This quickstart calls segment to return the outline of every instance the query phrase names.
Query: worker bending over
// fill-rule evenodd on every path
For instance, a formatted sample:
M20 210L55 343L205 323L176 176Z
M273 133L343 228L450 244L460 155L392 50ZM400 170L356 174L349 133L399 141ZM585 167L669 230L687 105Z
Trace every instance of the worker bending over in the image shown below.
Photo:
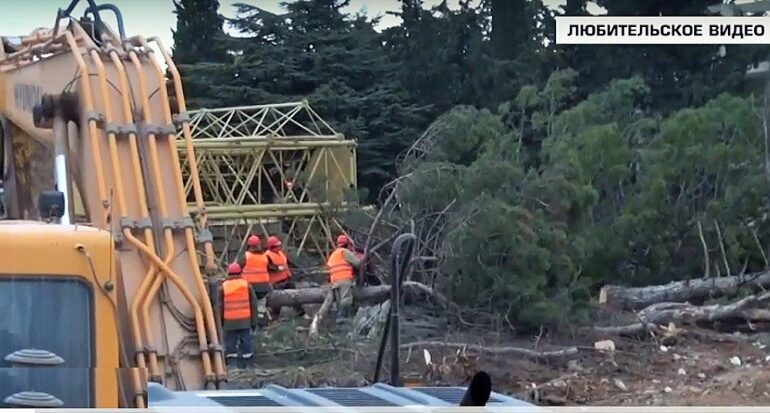
M257 297L258 303L258 317L260 320L260 325L266 325L268 321L264 319L264 314L270 315L266 310L266 297L272 290L269 273L277 271L277 267L269 263L268 257L263 250L261 241L259 237L255 235L251 235L247 240L247 250L239 263L243 269L243 278L247 281Z
M290 264L287 256L282 249L282 243L278 237L274 236L270 236L267 241L268 250L264 253L268 256L268 268L274 268L276 271L269 271L271 285L273 289L280 290L297 288L292 280L292 273ZM305 316L304 308L300 305L293 307L298 316ZM275 309L270 309L272 319L278 319L281 309L277 308Z
M336 241L337 248L332 252L327 261L334 300L337 306L337 318L347 318L350 314L350 310L353 303L353 288L355 276L355 272L360 266L362 260L357 257L353 250L353 243L346 235L339 235Z
M240 349L243 359L250 359L253 355L252 330L256 329L257 321L256 314L257 300L253 290L249 286L247 281L242 278L242 267L237 263L233 263L228 266L227 278L219 288L219 301L221 305L221 317L225 338L226 359L236 358Z

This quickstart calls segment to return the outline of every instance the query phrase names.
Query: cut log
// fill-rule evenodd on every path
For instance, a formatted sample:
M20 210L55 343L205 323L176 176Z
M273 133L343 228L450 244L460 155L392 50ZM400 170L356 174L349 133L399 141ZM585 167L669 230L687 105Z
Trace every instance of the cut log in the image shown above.
M751 295L728 304L719 304L700 306L684 303L667 302L650 305L639 312L638 317L641 322L620 326L602 326L586 327L581 330L588 332L603 334L629 336L639 335L651 331L658 331L669 323L689 325L704 325L709 328L713 328L722 323L740 322L749 323L770 323L770 310L763 308L770 300L770 291L759 295Z
M770 310L754 307L761 307L770 301L770 292L766 292L760 295L752 295L728 304L718 304L702 306L698 306L687 303L675 303L669 302L653 304L640 311L638 315L641 322L625 326L613 327L593 327L592 331L608 334L617 334L621 335L638 334L648 330L654 325L665 325L670 323L695 325L707 323L726 322L738 320L748 322L761 322L770 321Z
M600 293L599 302L613 308L631 310L638 310L657 303L668 302L687 302L725 295L742 286L770 287L770 271L743 275L713 278L702 278L673 282L668 284L633 288L609 285L603 287Z
M752 295L728 304L718 304L702 306L697 306L686 303L660 303L651 305L639 312L639 318L647 323L658 324L667 324L671 322L694 324L704 322L726 321L733 319L738 319L750 321L752 316L758 316L760 312L750 311L753 306L759 306L770 300L770 291L759 295Z
M315 288L278 290L271 292L267 297L267 306L273 308L289 306L312 304L319 304L323 303L329 291L329 286ZM404 294L404 299L405 303L423 302L427 299L434 300L437 304L446 305L446 299L426 285L417 282L407 281L402 287ZM373 303L378 304L383 302L390 297L390 285L381 285L379 286L355 287L353 291L354 299L357 304Z

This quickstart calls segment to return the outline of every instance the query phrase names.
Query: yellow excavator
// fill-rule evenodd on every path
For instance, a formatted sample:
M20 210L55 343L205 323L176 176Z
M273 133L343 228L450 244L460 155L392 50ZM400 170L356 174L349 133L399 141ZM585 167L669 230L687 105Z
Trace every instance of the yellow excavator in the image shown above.
M112 5L98 5L90 0L83 19L70 18L78 1L58 13L54 29L40 29L22 38L3 37L0 52L0 105L4 167L4 205L8 219L0 224L0 279L2 304L12 320L0 326L0 335L7 334L0 344L0 357L26 371L28 382L36 387L59 386L46 394L88 395L89 401L63 400L66 405L118 406L119 394L113 389L124 388L123 398L131 405L146 407L146 380L161 382L171 389L217 388L226 378L220 335L198 254L200 244L205 268L215 266L198 179L193 179L198 208L198 232L187 208L176 141L177 125L183 132L189 154L193 150L180 75L160 40L126 36L119 9ZM61 367L90 370L76 378L45 384L46 371L62 371ZM102 21L103 11L113 11L120 30L117 34ZM167 89L166 68L170 74L174 106ZM197 178L196 157L190 157L191 174ZM150 44L156 45L161 55L158 59Z
M127 37L118 7L88 0L82 19L71 17L79 1L75 0L65 9L59 9L53 29L39 29L20 37L0 37L0 157L2 168L0 239L0 311L5 319L0 327L0 407L44 407L97 408L165 406L282 405L334 406L345 405L393 406L414 404L455 405L466 391L460 388L446 397L428 388L421 393L381 384L357 390L359 397L270 386L255 394L221 390L227 379L218 316L212 303L208 275L216 271L196 163L181 78L163 43L156 38ZM195 211L188 211L177 148L177 131L182 130L194 189ZM112 12L117 22L117 33L103 21L104 12ZM500 404L522 403L495 393L489 401Z

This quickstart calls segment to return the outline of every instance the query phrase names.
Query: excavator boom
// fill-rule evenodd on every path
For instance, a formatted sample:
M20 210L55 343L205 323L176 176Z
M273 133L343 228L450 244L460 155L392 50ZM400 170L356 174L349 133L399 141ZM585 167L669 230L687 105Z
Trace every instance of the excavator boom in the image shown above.
M226 378L218 326L199 261L199 245L208 271L213 270L213 254L206 230L198 231L188 211L176 143L178 127L187 141L197 203L198 229L206 226L180 76L160 41L139 36L126 39L118 11L120 32L116 34L98 17L101 9L116 10L90 2L86 13L94 15L94 20L68 18L77 1L66 10L60 10L55 29L38 31L21 38L3 38L0 53L0 109L4 158L5 199L10 219L49 218L50 210L39 211L33 199L55 187L65 198L60 224L87 223L112 234L115 241L114 259L117 273L117 319L122 349L130 366L146 369L150 379L172 390L216 389ZM175 103L172 108L167 90L166 67L170 74ZM137 406L147 405L139 390L131 396ZM162 56L156 56L150 44L156 45Z

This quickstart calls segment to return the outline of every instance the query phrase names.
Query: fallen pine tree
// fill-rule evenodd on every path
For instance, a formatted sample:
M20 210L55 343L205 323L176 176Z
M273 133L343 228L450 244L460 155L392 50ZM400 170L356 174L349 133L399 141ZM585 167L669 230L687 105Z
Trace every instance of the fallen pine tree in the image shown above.
M736 323L770 322L770 311L764 308L770 300L770 292L766 292L759 295L751 295L727 304L695 305L688 303L665 302L653 304L636 313L640 322L622 326L603 326L590 328L594 333L625 335L637 335L649 331L655 330L657 326L673 323L681 325L694 325L702 327L713 328L716 323Z
M604 286L601 290L599 298L600 303L613 308L629 310L638 310L657 303L670 302L693 302L729 294L741 287L748 286L760 289L770 286L770 271L750 274L732 276L703 278L672 282L667 284L642 287L626 287L610 285Z

